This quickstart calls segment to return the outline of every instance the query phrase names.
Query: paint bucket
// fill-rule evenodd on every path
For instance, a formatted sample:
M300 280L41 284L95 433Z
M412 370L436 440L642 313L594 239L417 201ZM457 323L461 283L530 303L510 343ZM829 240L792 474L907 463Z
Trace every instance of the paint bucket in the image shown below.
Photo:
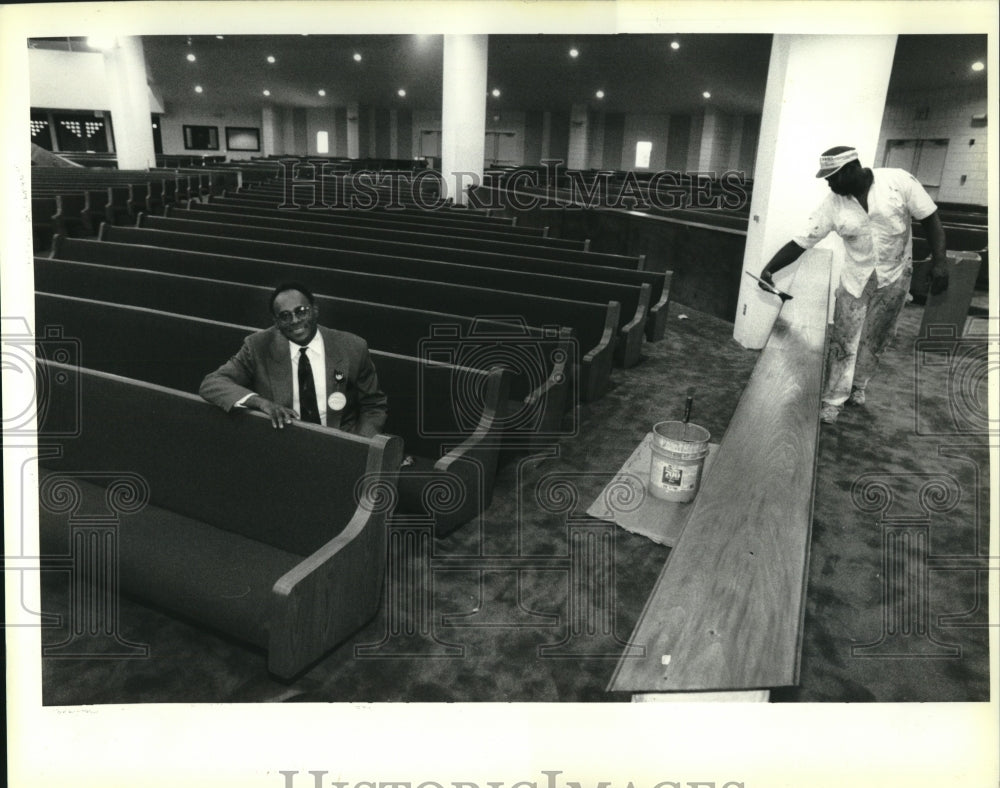
M699 487L705 458L709 452L710 432L697 424L678 421L665 421L654 424L651 443L652 450L649 492L655 497L666 501L687 502L694 498Z

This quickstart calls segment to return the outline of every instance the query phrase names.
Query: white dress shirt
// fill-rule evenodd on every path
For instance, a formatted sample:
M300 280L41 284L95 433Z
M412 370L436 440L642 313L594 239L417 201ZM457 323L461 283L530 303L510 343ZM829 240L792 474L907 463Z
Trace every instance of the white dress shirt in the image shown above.
M327 402L325 356L325 344L321 333L318 330L313 339L305 346L312 370L319 414L321 424L325 426L327 419ZM293 342L288 342L292 365L293 409L301 415L298 373L301 346Z
M791 239L799 246L809 250L831 232L835 232L844 240L845 258L841 273L841 285L854 296L860 298L873 271L876 275L877 287L882 288L896 281L912 262L911 218L922 220L933 214L937 207L921 185L912 175L904 170L892 168L873 169L874 180L867 196L868 212L864 209L855 197L830 193L811 215L802 233Z
M318 330L313 339L305 346L312 370L319 414L321 424L326 427L327 417L327 397L325 359L325 343L322 335ZM301 416L298 376L298 369L301 346L289 340L288 344L292 367L292 382L293 392L292 409ZM255 394L251 393L241 398L234 406L245 408L247 400Z

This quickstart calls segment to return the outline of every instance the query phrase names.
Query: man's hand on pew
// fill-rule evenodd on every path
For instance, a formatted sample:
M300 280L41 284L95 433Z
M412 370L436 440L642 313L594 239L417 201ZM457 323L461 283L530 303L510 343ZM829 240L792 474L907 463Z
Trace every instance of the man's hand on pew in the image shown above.
M949 283L949 273L947 259L936 259L932 265L929 272L929 287L931 294L937 295L946 291Z
M293 409L282 406L258 395L254 395L245 402L246 407L264 412L271 419L273 427L280 429L298 419L299 415Z

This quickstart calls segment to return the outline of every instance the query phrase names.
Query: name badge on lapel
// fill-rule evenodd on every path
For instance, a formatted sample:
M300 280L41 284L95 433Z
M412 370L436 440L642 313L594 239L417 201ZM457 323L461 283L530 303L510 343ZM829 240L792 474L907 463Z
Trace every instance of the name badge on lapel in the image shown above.
M347 405L347 398L342 392L336 391L328 396L328 404L330 408L335 411L340 411ZM342 385L344 380L344 374L338 370L334 370L334 378L338 387Z

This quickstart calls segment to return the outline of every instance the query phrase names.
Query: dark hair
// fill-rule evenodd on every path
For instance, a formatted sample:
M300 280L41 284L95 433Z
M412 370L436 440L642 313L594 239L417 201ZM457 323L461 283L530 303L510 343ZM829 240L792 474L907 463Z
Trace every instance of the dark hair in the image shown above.
M314 305L314 297L311 291L306 286L299 282L295 281L290 281L279 284L272 292L269 301L269 307L272 314L274 310L274 303L277 297L282 293L287 291L294 290L301 292L307 299L311 305Z

